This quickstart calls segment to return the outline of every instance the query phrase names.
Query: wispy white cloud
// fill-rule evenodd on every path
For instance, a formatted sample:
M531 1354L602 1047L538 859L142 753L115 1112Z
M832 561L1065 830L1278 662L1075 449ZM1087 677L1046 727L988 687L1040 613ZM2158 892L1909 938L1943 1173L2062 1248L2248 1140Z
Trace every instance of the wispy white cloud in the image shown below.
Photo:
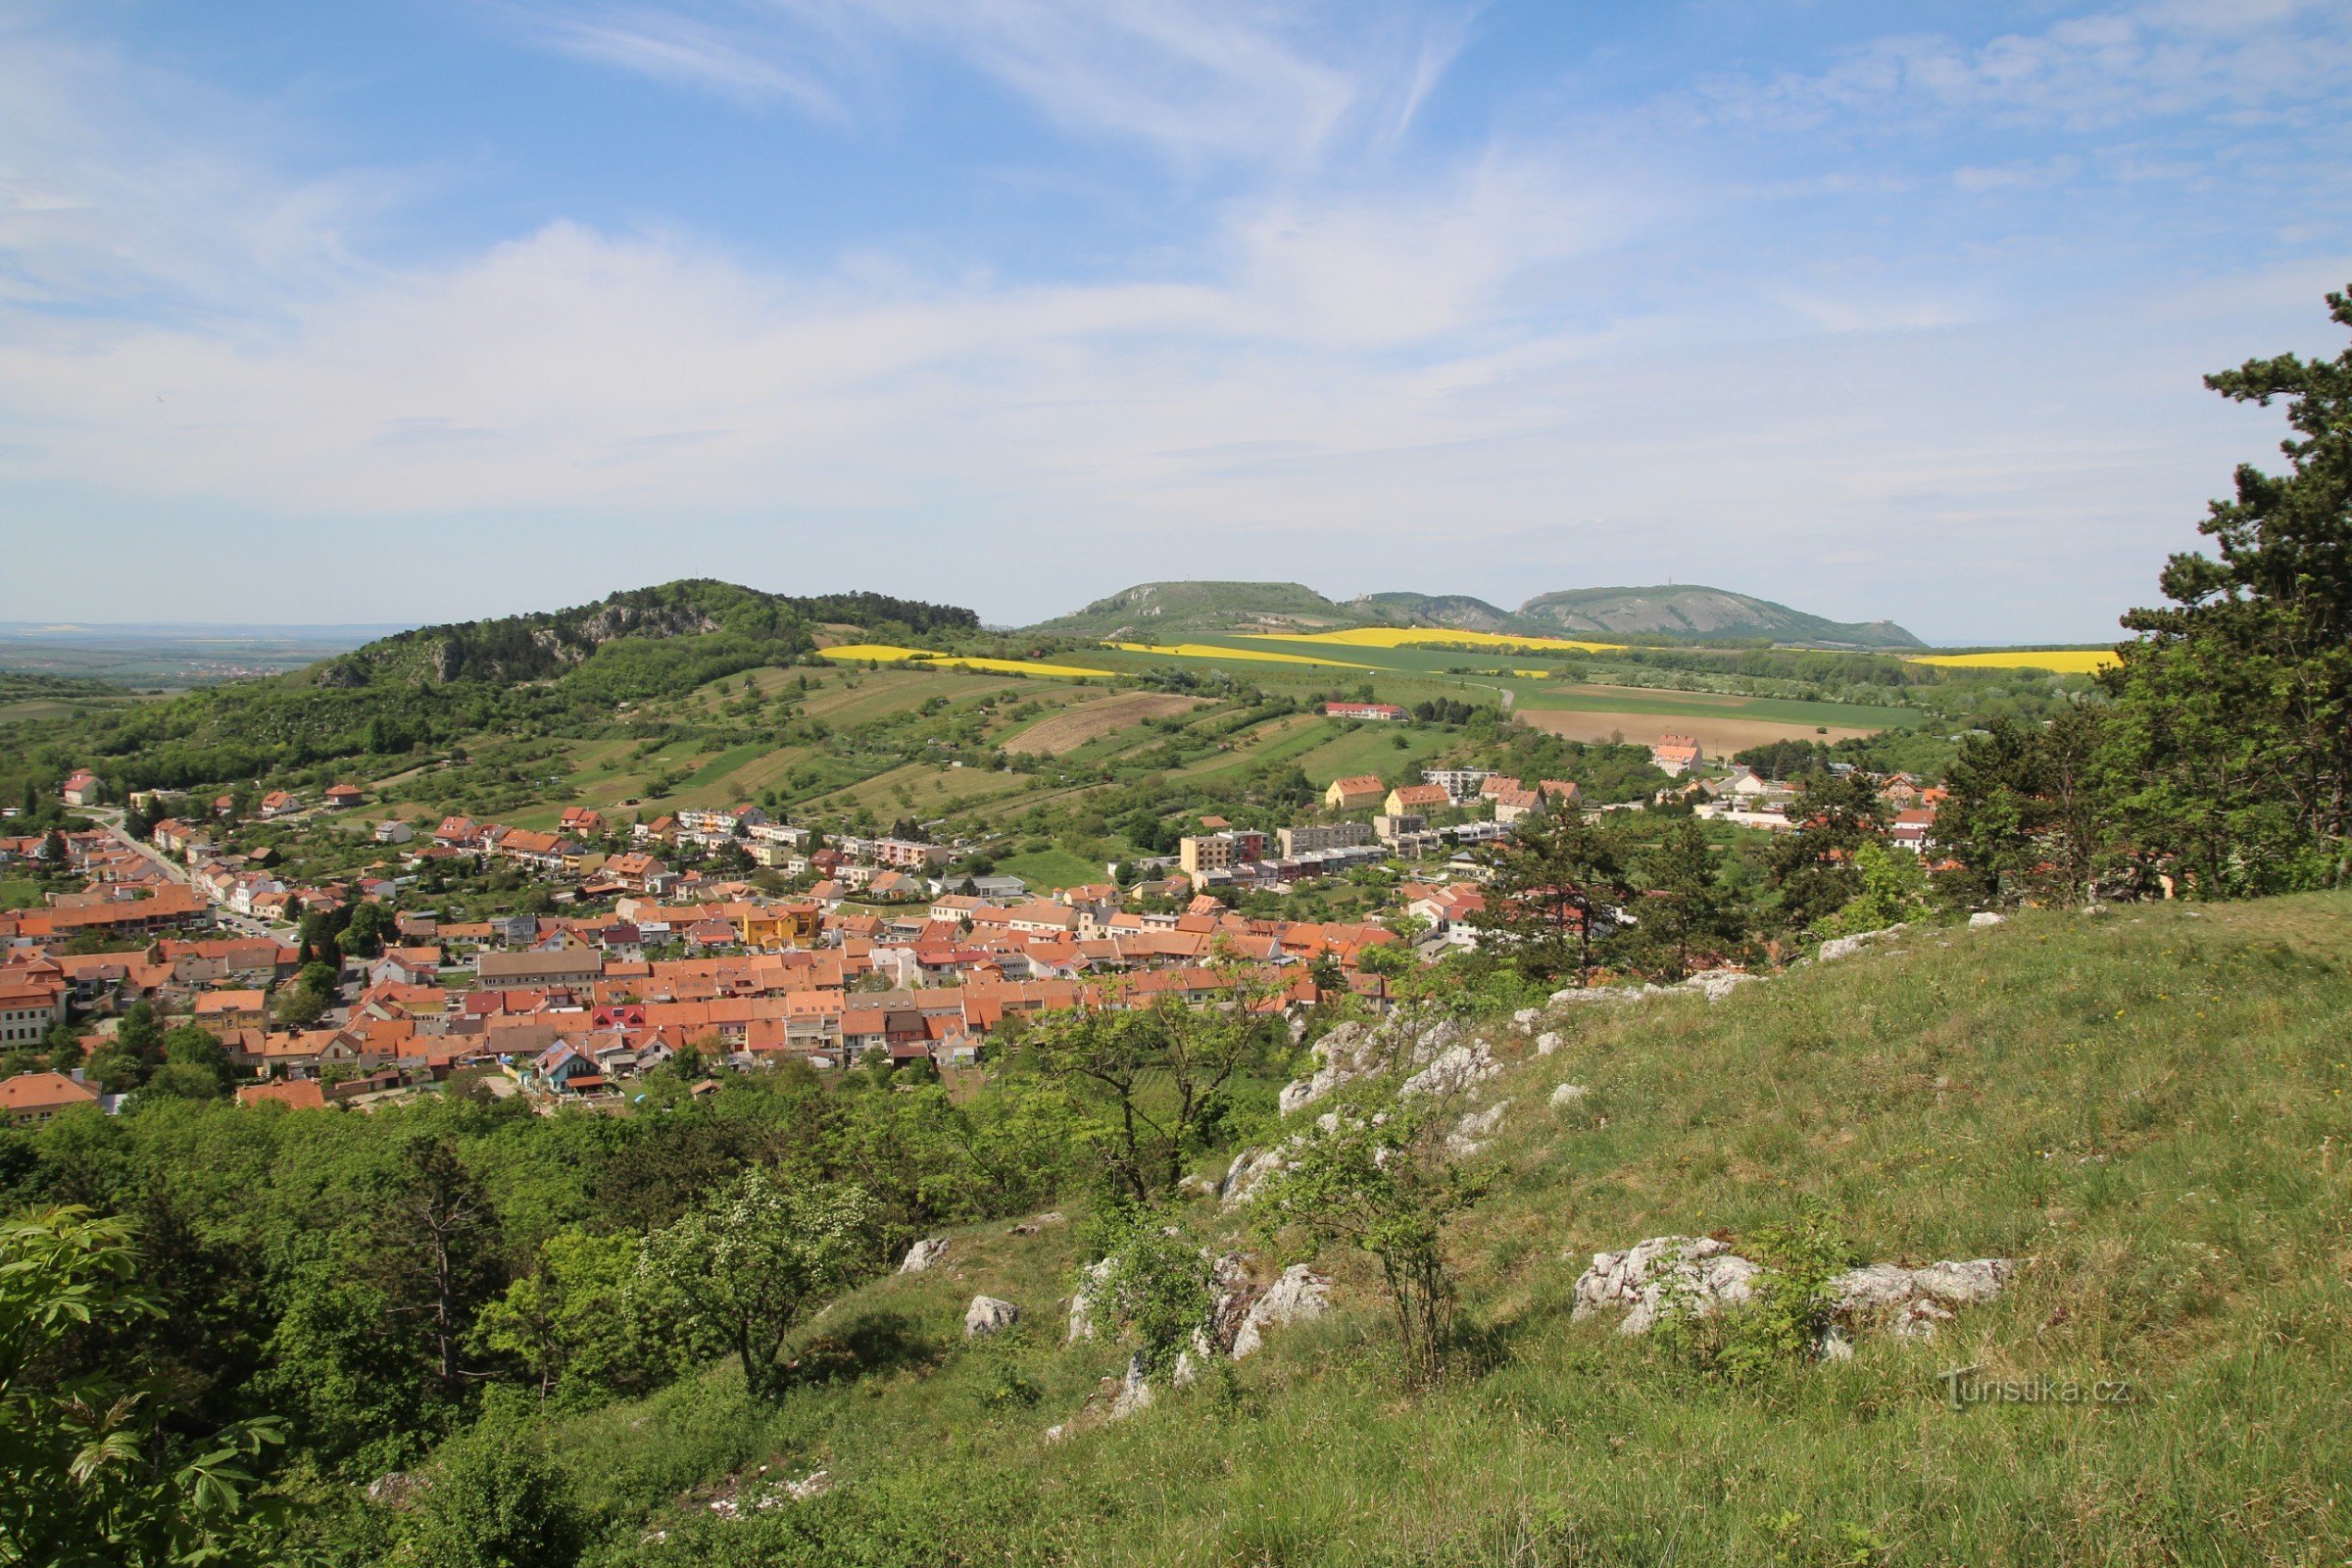
M407 176L286 177L243 111L105 55L24 32L0 51L0 488L1 525L44 495L127 514L237 515L240 540L290 519L343 526L337 564L218 551L220 573L308 572L312 603L359 613L357 551L463 518L466 550L515 570L666 571L681 536L765 582L761 562L824 560L834 581L881 581L1029 619L1142 575L1246 571L1266 549L1322 587L1449 586L1499 598L1612 577L1711 576L1841 615L1890 614L1953 636L2095 636L2191 528L2206 488L2271 439L2262 421L2213 416L2194 374L2276 340L2330 281L2326 265L2217 279L2192 302L2141 284L2088 307L2017 319L1980 267L1907 265L1902 253L1820 254L1772 230L1783 207L2008 190L2095 167L2067 149L1973 158L1944 179L1843 172L1727 195L1662 151L1566 134L1377 156L1449 60L1459 32L1404 26L1352 52L1307 43L1287 12L1043 0L780 4L571 11L564 47L707 89L855 119L876 26L942 39L1072 133L1128 136L1175 160L1256 160L1189 208L1198 225L1146 259L1051 285L860 249L788 268L708 233L544 220L496 244L395 267L352 240ZM1960 95L2034 75L1963 49ZM1978 592L1922 564L2011 563ZM62 562L73 529L22 529Z
M557 6L522 0L509 9L529 35L550 47L733 97L777 97L828 115L875 94L889 49L947 55L1001 84L1060 129L1142 142L1179 161L1231 160L1281 165L1312 162L1345 133L1363 146L1396 134L1411 119L1466 37L1466 12L1422 13L1381 0L1368 6L1279 5L1250 0L707 0L702 5L626 0Z
M2093 129L2170 115L2236 110L2276 114L2297 104L2339 94L2352 84L2352 15L2340 6L2271 3L2236 5L2177 2L2062 19L2037 31L2008 33L1977 45L1937 32L1887 36L1851 49L1826 70L1718 78L1703 85L1692 106L1705 117L1785 129L1817 128L1842 119L1935 124L1965 115L1994 125Z

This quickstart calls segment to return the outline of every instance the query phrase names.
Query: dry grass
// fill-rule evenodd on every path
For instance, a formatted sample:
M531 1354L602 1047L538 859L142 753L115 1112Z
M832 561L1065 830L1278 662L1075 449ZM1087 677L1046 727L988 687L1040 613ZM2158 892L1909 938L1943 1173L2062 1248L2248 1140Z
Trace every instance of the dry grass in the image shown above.
M1057 757L1100 738L1152 718L1184 712L1205 704L1205 699L1176 694L1136 692L1080 703L1031 725L1003 745L1006 752Z

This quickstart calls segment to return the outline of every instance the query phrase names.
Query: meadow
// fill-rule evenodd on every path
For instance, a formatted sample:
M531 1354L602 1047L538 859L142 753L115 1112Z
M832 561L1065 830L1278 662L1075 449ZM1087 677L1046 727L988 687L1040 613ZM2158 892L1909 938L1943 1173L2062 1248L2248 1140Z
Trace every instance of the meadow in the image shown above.
M1402 1385L1375 1269L1357 1253L1326 1251L1337 1315L1273 1335L1268 1350L1113 1424L1102 1410L1125 1352L1113 1343L1064 1344L1063 1309L1080 1257L1070 1226L1016 1238L1001 1223L954 1232L945 1267L874 1281L830 1308L800 1345L866 1347L860 1366L758 1405L726 1368L644 1401L561 1418L554 1449L612 1529L607 1564L943 1563L1508 1565L2336 1563L2352 1520L2352 1299L2341 1275L2352 1215L2352 1077L2337 1023L2352 1006L2352 898L2329 895L2238 906L2028 914L1995 931L1921 927L1893 947L1744 988L1720 1005L1686 998L1573 1011L1558 1054L1539 1057L1515 1031L1493 1031L1506 1069L1479 1098L1509 1106L1479 1163L1490 1194L1447 1237L1465 1326L1448 1377L1423 1393ZM1658 1234L1720 1235L1747 1248L1788 1226L1811 1226L1850 1259L2019 1258L2014 1286L1921 1343L1866 1334L1849 1361L1786 1358L1734 1378L1683 1343L1622 1338L1611 1319L1570 1320L1572 1284L1592 1253ZM1947 1406L1940 1375L1957 1366L1993 1381L2121 1387L2121 1399ZM835 1490L814 1500L718 1518L705 1500L824 1469ZM1210 1199L1170 1215L1204 1246L1264 1254L1264 1242ZM965 1343L960 1313L979 1292L1013 1300L1023 1317L1004 1338ZM1547 1103L1563 1080L1587 1092L1565 1110Z

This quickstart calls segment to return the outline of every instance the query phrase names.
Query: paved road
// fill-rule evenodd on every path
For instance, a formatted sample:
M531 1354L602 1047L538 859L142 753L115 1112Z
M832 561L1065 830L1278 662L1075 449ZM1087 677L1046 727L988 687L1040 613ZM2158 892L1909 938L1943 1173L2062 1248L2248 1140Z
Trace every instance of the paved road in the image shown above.
M84 812L118 841L155 863L172 880L186 886L194 886L192 874L185 866L147 843L129 836L123 826L123 814L120 808L90 808ZM214 904L210 908L217 923L244 935L283 941L284 935L261 921Z

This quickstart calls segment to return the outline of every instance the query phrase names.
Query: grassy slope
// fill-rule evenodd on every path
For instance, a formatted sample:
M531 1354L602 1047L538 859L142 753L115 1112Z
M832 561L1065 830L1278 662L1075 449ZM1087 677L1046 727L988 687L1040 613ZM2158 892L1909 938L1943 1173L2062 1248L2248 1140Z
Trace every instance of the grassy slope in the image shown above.
M885 1367L751 1413L725 1374L571 1424L563 1442L605 1504L623 1517L750 1463L832 1470L841 1492L748 1524L699 1524L637 1561L1236 1563L2334 1563L2352 1531L2352 1094L2342 1021L2352 1009L2352 898L2321 897L2235 907L2025 916L2002 930L1920 932L1905 947L1750 987L1720 1006L1683 999L1578 1013L1560 1054L1518 1062L1494 1091L1514 1102L1493 1151L1497 1186L1454 1248L1483 1354L1443 1392L1405 1398L1385 1365L1387 1334L1361 1262L1339 1258L1341 1315L1283 1335L1229 1385L1167 1399L1133 1421L1046 1442L1120 1360L1109 1348L1060 1348L1055 1330L1073 1257L1066 1230L1016 1243L994 1227L960 1239L949 1272L872 1284L820 1322ZM1750 1231L1819 1201L1870 1258L2012 1254L2033 1260L2010 1297L1966 1312L1934 1346L1865 1340L1857 1356L1740 1390L1701 1378L1651 1346L1567 1320L1572 1284L1590 1252L1663 1232ZM1974 1363L1991 1376L2132 1380L2137 1399L2123 1408L1941 1406L1936 1374ZM967 1349L956 1335L962 1302L981 1290L1016 1300L1031 1322L1012 1343ZM1545 1104L1563 1079L1592 1091L1572 1113Z

